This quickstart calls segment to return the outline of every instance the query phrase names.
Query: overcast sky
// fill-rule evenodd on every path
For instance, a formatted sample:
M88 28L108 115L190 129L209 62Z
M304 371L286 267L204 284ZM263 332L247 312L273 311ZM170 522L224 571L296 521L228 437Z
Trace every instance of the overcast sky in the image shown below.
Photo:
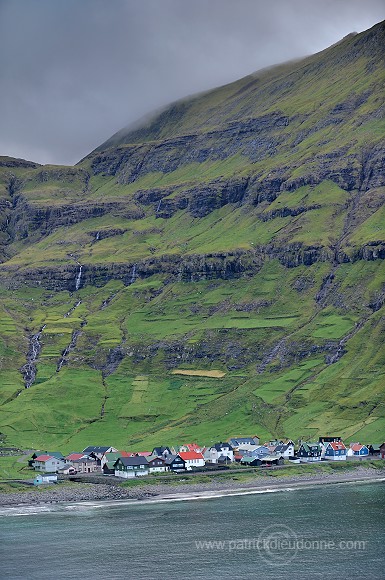
M147 113L178 98L232 81L266 66L320 51L353 31L361 32L385 18L385 0L0 0L0 154L30 159L42 163L73 164L117 131Z

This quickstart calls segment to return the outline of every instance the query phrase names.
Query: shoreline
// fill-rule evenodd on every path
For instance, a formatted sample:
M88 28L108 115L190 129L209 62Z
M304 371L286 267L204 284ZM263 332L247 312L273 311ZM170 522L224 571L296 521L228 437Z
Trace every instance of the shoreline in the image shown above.
M107 502L113 504L117 504L125 502L155 503L171 501L184 501L215 498L236 495L246 495L290 491L323 485L354 483L364 483L385 482L385 469L375 469L361 466L351 471L339 473L306 474L302 475L279 477L257 477L244 482L234 481L214 481L202 483L180 483L173 485L163 483L145 484L131 488L120 487L119 482L115 485L84 483L78 483L72 486L58 486L54 488L17 492L0 493L0 508L10 508L36 506L40 507L67 504L75 504L99 502Z

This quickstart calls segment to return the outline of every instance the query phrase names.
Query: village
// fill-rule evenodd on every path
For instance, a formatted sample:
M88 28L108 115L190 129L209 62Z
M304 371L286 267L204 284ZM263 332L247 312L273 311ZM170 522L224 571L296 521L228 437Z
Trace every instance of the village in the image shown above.
M292 440L272 440L261 444L258 436L230 438L227 442L220 442L208 447L202 447L195 443L189 443L177 447L159 446L150 451L131 452L119 450L112 446L90 446L79 452L72 452L65 456L59 451L34 452L28 463L30 468L37 472L33 482L36 486L55 483L62 476L91 475L102 475L125 479L148 476L169 472L177 474L229 469L233 465L249 467L263 467L268 468L294 463L304 464L324 461L339 462L348 460L385 459L385 442L380 445L371 444L365 445L355 442L345 445L340 437L320 437L318 442L299 441L297 447Z

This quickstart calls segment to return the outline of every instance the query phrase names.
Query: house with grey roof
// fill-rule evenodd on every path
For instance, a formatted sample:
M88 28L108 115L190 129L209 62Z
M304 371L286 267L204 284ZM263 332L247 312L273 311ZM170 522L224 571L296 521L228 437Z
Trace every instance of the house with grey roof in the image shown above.
M213 463L226 463L234 461L234 453L232 448L229 443L217 443L212 446L208 448L203 451L203 455L206 462Z
M287 459L291 457L294 457L294 443L292 442L288 442L290 443L286 443L278 444L275 448L274 453L282 456Z
M115 476L123 478L130 478L144 476L149 474L149 465L147 460L145 457L135 456L133 457L120 457L116 462L114 467L115 469Z

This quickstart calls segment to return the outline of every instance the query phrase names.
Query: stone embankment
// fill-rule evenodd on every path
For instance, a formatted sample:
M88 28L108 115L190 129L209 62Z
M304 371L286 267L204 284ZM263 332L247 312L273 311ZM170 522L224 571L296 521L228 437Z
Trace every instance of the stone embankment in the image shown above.
M129 499L144 499L153 495L157 495L157 492L150 493L147 489L141 488L126 489L117 485L96 484L86 483L80 483L69 485L60 483L46 488L33 489L14 493L0 493L0 505L4 506L45 504L68 503L86 501L118 500Z
M312 474L281 475L258 471L251 475L249 480L243 481L232 480L214 476L211 481L194 483L192 479L185 475L175 476L175 480L172 484L159 482L150 483L144 480L140 486L129 488L121 487L116 480L109 480L105 483L95 484L91 483L59 484L45 489L41 488L15 493L0 493L0 506L7 506L66 503L87 501L124 500L144 500L156 497L160 499L170 496L192 496L206 492L229 493L239 491L303 487L309 485L320 485L385 479L385 469L375 469L362 466L358 466L350 471L337 471L333 473L320 472Z

